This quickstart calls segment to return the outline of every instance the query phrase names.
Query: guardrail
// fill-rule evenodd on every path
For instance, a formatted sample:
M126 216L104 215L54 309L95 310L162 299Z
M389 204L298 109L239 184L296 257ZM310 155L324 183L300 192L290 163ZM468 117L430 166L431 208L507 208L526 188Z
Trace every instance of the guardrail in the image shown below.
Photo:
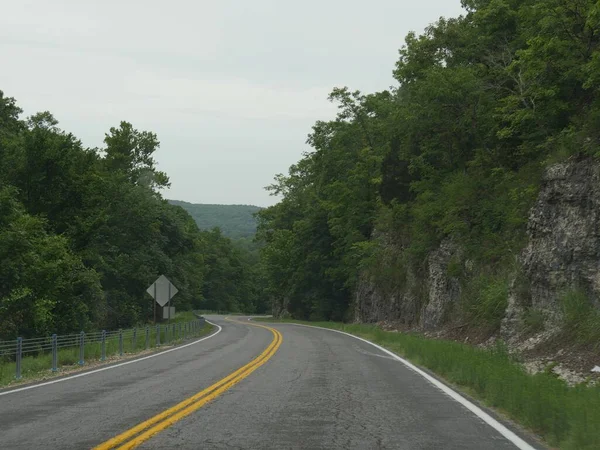
M131 328L124 330L108 331L104 330L90 333L81 332L76 334L62 335L54 335L45 337L24 339L19 336L16 340L0 341L0 378L7 369L12 370L9 366L14 365L14 373L17 380L22 378L25 366L28 371L38 371L48 368L53 372L57 372L60 365L77 364L84 366L86 358L103 361L117 354L121 356L126 353L132 353L138 350L146 350L168 344L173 344L197 336L205 326L205 318L195 313L196 320L188 322Z

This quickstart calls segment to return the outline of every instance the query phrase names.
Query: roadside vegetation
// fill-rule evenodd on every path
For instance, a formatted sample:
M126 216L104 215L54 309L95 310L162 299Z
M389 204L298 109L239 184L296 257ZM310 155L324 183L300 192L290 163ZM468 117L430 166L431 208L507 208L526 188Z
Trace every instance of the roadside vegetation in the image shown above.
M187 328L185 333L178 327L197 320L192 312L178 313L170 323L175 326L175 335L172 329L167 331L165 323L160 324L159 339L160 345L157 346L157 329L155 325L148 325L148 346L146 350L146 339L145 326L139 326L134 334L133 329L123 330L123 338L122 355L119 335L115 333L106 338L105 349L105 361L101 361L102 351L100 342L84 342L84 365L79 365L80 350L79 345L58 349L57 354L58 368L57 372L52 372L52 351L46 350L23 356L21 366L22 379L15 380L16 366L13 355L0 356L0 388L19 383L49 378L103 364L115 362L124 358L129 358L137 354L158 351L167 347L177 345L187 340L210 334L214 327L207 323L200 329Z
M379 292L404 292L407 285L421 285L427 273L427 257L444 242L451 242L462 254L448 266L448 275L459 279L462 292L450 319L494 334L499 328L506 305L510 277L515 274L514 260L525 244L528 213L539 192L543 170L550 164L576 158L592 160L600 155L600 11L597 2L589 0L463 0L464 14L455 18L441 18L421 34L409 33L393 69L395 85L381 92L365 93L346 87L333 88L329 99L339 107L337 117L315 123L307 140L312 149L268 188L282 200L258 213L266 291L276 310L297 319L343 321L351 316L360 280L370 280ZM428 299L425 289L407 293L414 311L420 311ZM576 340L592 339L591 327L580 325L574 335ZM540 315L533 310L527 319L529 329L540 328ZM418 314L400 321L418 321Z
M415 334L385 331L375 325L347 324L332 322L308 322L289 319L280 321L306 324L343 331L367 339L388 349L418 365L431 371L456 387L510 418L540 437L551 446L571 450L590 450L598 448L600 441L600 386L580 385L571 388L549 370L535 375L528 374L517 361L513 360L504 347L500 344L491 349L484 349L452 341L432 339ZM254 319L271 323L273 319Z
M152 320L154 302L144 290L161 274L167 276L179 290L173 305L179 310L198 308L223 309L234 311L265 311L267 306L259 294L261 277L257 276L256 251L252 255L244 246L237 246L217 229L200 231L194 220L183 208L171 204L160 195L161 190L169 186L168 176L157 167L154 155L159 147L158 137L153 132L137 130L125 120L107 131L102 148L87 148L72 134L60 128L57 119L48 111L24 118L16 100L0 91L0 261L0 340L129 327Z
M591 346L595 350L600 351L600 311L593 306L588 295L583 290L575 289L567 292L561 297L562 311L564 320L563 333L563 337L580 345L586 345Z

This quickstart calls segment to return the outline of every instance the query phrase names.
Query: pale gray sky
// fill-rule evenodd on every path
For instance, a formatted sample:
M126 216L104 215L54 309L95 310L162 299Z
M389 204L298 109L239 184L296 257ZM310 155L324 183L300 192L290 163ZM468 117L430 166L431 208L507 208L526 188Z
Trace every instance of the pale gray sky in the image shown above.
M156 132L162 144L157 156L160 169L167 172L173 185L165 197L199 203L250 204L266 206L276 202L264 189L277 173L285 172L307 149L306 138L316 120L334 118L336 108L326 100L333 86L347 86L370 93L393 85L392 71L405 36L411 29L419 32L439 18L461 15L460 0L294 0L117 0L0 0L0 90L15 98L27 114L50 109L64 129L77 135L86 146L101 146L105 131L126 119L138 129Z

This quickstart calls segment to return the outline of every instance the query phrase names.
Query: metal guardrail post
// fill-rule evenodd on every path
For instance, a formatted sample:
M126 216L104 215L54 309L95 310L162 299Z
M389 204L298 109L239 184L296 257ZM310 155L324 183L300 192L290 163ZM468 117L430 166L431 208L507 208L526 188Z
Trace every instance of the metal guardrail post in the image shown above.
M22 337L18 337L17 339L16 350L16 380L21 379L21 370L22 350L22 341L23 341Z
M102 330L101 339L101 361L105 361L106 357L106 330Z
M53 333L52 338L52 372L57 372L58 368L57 367L57 346L58 348L57 341L57 335Z
M149 330L149 326L146 326L145 333L145 349L147 350L149 347L149 336L150 338Z
M183 338L182 337L182 325L183 324L179 323L179 339Z
M119 331L119 350L120 356L123 356L123 331L121 328Z
M134 327L133 331L132 344L132 350L134 350L134 352L136 347L137 333L137 327Z
M79 342L79 360L78 364L80 365L84 365L84 346L85 334L82 330L80 333Z
M156 347L159 347L160 345L160 325L157 325L156 328Z
M106 358L106 330L102 330L102 335L100 338L100 361L104 361Z

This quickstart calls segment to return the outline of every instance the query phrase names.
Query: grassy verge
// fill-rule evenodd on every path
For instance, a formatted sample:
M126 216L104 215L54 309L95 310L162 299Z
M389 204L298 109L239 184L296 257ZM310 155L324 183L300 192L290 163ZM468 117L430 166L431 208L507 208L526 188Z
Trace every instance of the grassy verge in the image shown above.
M192 311L184 311L182 312L178 312L176 313L174 318L171 319L171 323L188 322L190 322L196 320L196 317Z
M239 316L254 315L253 313L235 312L222 311L212 310L198 310L194 312L197 312L198 314L205 315L209 314L216 315L222 315Z
M14 384L57 376L83 368L79 364L79 346L59 349L57 353L58 371L54 373L51 371L52 363L52 356L50 352L45 352L30 356L24 355L21 365L22 376L21 380L15 380L16 367L14 361L0 361L0 387L5 387ZM120 355L119 336L112 336L106 339L106 358L105 363L113 362L119 359L130 357L138 353L156 351L167 346L176 345L184 341L183 336L179 334L178 326L174 337L171 329L168 334L162 326L159 333L160 345L156 346L157 338L157 331L155 326L149 326L148 349L146 349L146 338L145 327L140 327L134 335L131 330L123 331L123 356ZM84 344L84 363L83 367L102 364L101 357L101 342L89 342ZM202 329L186 332L186 340L209 334L214 327L208 323ZM188 322L195 319L192 313L190 320L184 312L181 316L184 320L174 320L171 322Z
M580 290L573 290L567 292L560 298L565 319L564 330L565 338L581 345L589 345L591 342L595 350L600 350L600 313L593 305L586 293ZM600 442L598 447L600 448Z
M500 346L490 351L452 341L429 339L418 335L384 331L378 327L371 325L344 324L329 322L307 322L287 320L284 322L303 323L344 331L365 338L386 348L437 374L487 405L498 410L543 438L549 445L565 449L600 449L600 386L590 387L584 385L569 387L561 380L549 373L530 375L517 363L510 358L505 348ZM274 319L254 319L272 323Z

